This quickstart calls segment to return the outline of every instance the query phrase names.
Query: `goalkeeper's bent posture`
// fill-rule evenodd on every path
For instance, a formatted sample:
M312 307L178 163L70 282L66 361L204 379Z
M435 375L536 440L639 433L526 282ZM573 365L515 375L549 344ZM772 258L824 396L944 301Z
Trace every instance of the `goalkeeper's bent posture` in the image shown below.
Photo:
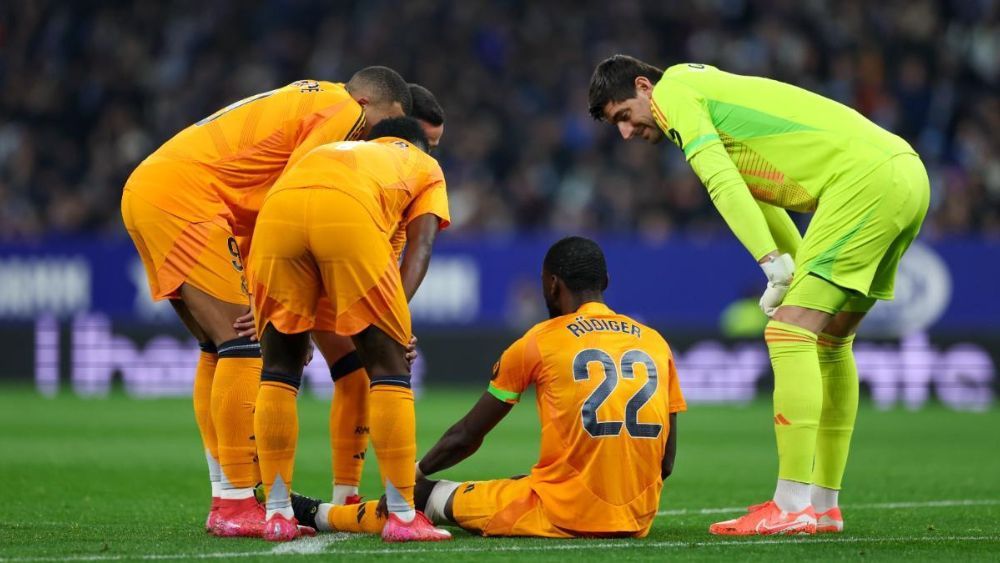
M797 87L764 78L734 75L703 64L679 64L664 71L631 57L618 54L600 63L591 78L589 100L592 117L615 125L624 139L639 137L655 145L667 136L681 149L729 227L760 264L769 282L759 304L771 319L764 331L775 375L774 420L779 459L778 482L773 500L754 506L743 517L711 525L710 533L729 535L789 534L843 531L843 518L837 505L858 403L858 384L852 344L857 327L876 300L892 300L896 270L902 255L919 232L928 207L929 181L920 159L907 143L846 106ZM803 239L784 210L816 212Z

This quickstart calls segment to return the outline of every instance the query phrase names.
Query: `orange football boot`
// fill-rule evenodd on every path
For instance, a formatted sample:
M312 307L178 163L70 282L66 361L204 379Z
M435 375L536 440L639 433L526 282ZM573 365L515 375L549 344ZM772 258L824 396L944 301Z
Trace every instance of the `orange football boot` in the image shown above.
M749 507L747 514L735 519L715 523L710 526L709 532L715 535L747 536L754 535L780 535L815 534L817 527L817 520L815 512L811 506L800 512L789 513L781 510L773 500Z
M839 533L843 531L844 527L843 517L839 507L834 507L827 511L817 515L817 528L816 533Z

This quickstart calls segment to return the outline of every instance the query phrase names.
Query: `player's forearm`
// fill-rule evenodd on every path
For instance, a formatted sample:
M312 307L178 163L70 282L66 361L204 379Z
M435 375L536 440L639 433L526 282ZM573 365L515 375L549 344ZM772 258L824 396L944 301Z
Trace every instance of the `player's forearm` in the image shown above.
M802 240L801 234L789 215L786 210L761 202L757 202L764 216L770 232L777 246L777 250L781 253L786 253L795 256Z
M777 245L770 231L763 213L751 195L739 172L721 145L716 145L703 150L690 159L690 164L708 190L713 203L734 234L753 256L756 260L760 260L769 253L777 249Z
M481 445L486 435L510 412L512 405L497 399L487 391L465 417L450 428L421 460L418 467L425 476L453 466L475 453Z
M483 436L474 436L465 430L463 422L459 422L448 430L431 449L419 462L420 471L426 476L449 468L461 462L476 452L483 442Z
M408 302L412 299L423 280L428 269L434 242L438 228L438 218L428 214L415 218L407 227L407 244L400 267L400 273L404 292Z
M677 439L677 418L676 413L669 414L670 428L661 469L661 478L665 480L672 474L676 455Z

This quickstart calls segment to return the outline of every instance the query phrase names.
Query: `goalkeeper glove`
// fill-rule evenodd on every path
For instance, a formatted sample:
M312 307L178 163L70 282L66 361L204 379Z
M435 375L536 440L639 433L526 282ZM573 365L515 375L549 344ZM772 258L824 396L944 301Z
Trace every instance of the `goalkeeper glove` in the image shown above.
M772 317L777 309L781 304L791 285L795 270L795 265L792 257L788 254L784 253L765 262L760 264L768 280L767 287L759 302L760 307L768 317Z

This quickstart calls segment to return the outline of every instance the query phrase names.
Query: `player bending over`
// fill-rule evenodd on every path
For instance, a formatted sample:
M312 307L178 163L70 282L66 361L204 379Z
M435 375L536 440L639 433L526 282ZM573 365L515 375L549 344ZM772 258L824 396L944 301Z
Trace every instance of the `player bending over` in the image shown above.
M268 194L258 219L257 234L250 253L248 273L263 355L263 370L255 407L254 430L266 498L267 520L262 537L272 541L288 541L312 530L297 525L290 499L298 428L296 399L311 330L352 337L370 380L368 425L386 493L389 514L381 536L388 541L434 541L451 538L447 532L435 528L414 508L415 462L415 418L406 348L412 337L407 297L413 295L426 273L435 234L449 222L445 182L439 164L426 153L428 141L419 124L412 118L395 118L382 121L371 130L371 142L336 142L315 149L282 176ZM406 226L408 247L400 265L390 241L400 224Z
M176 134L140 164L127 180L122 199L123 220L144 264L154 300L168 299L202 348L194 380L194 411L206 454L212 490L212 506L205 528L219 536L260 536L265 514L253 497L253 487L259 480L253 429L253 406L261 368L259 344L240 333L233 323L250 308L243 262L262 201L279 175L315 147L334 141L360 138L370 126L386 117L403 115L412 105L406 82L396 72L384 67L368 67L355 74L346 84L303 80L234 103Z
M618 55L599 63L590 82L590 111L595 118L615 125L624 139L639 137L654 144L667 137L681 149L728 225L761 266L769 282L759 305L771 318L764 332L775 376L774 421L779 461L778 483L772 500L751 507L745 516L711 525L713 534L752 535L843 531L843 519L837 502L858 404L858 377L851 345L859 324L878 299L892 300L896 271L901 257L918 233L928 207L929 181L918 155L904 140L882 129L851 108L794 86L763 78L734 75L703 64L680 64L664 71L630 57ZM815 213L803 239L784 210Z
M328 364L334 384L334 393L330 408L329 425L331 444L333 485L332 504L358 504L361 500L358 491L369 439L368 410L369 379L350 339L331 332L313 331L313 338ZM426 87L410 83L409 88L413 103L410 116L416 119L427 136L430 152L439 145L444 129L444 113L435 96ZM397 260L406 245L407 225L400 225L391 240ZM407 293L407 300L412 299L412 294ZM410 284L414 292L417 286Z
M551 246L542 266L542 289L551 319L536 325L506 350L495 367L489 388L466 416L447 431L418 464L419 473L429 475L453 466L476 452L487 434L508 414L524 390L534 383L542 426L541 457L527 476L489 481L454 482L418 480L417 503L435 523L451 522L483 536L590 537L643 537L648 533L658 509L663 480L671 474L676 450L676 413L686 409L669 346L657 332L607 308L602 295L609 283L604 256L596 242L572 236ZM378 527L377 501L350 507L339 507L299 498L295 504L304 518L314 517L320 530L358 531L359 526Z

